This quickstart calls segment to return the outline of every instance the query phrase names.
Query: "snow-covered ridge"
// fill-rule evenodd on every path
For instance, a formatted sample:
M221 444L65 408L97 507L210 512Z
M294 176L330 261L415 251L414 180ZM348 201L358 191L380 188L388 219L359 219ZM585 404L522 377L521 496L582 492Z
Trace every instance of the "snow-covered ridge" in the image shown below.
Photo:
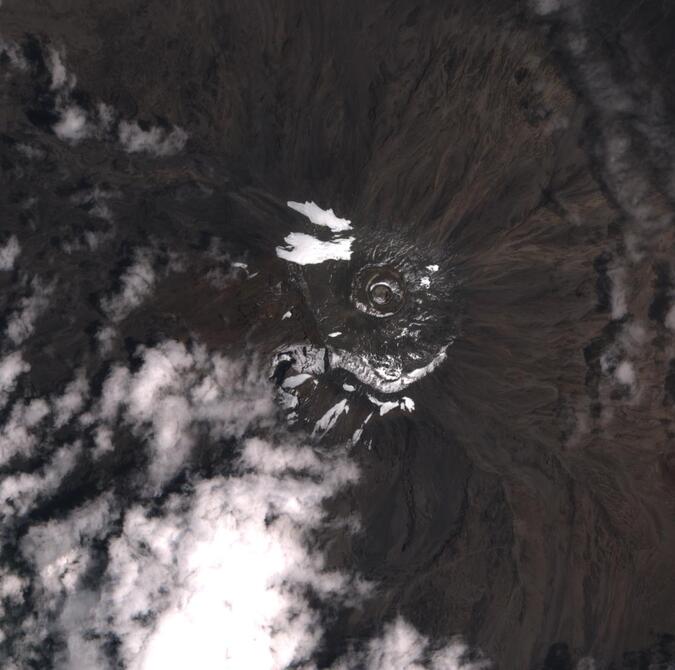
M341 368L351 373L363 383L372 387L381 393L388 394L397 393L423 378L435 370L447 357L447 344L438 353L427 365L404 373L401 365L383 366L374 366L369 362L368 357L343 350L331 351L330 362L332 367Z

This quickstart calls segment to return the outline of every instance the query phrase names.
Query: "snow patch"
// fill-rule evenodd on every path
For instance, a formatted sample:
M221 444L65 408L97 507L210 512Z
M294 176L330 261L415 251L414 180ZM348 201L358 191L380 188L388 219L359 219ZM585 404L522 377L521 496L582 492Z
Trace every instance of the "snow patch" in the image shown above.
M335 425L340 415L349 411L349 407L347 399L343 399L337 403L326 412L316 423L312 433L312 436L319 434L323 435L330 431Z
M369 422L373 415L373 412L370 412L359 428L355 430L352 436L351 441L352 446L356 445L360 440L366 425Z
M399 399L390 401L381 401L368 393L368 397L371 403L379 408L379 415L382 416L395 409L399 409L406 412L411 413L415 410L415 402L410 398L405 396Z
M288 377L283 381L282 386L284 388L291 389L295 388L299 386L309 379L312 379L311 375L304 373Z
M333 209L323 210L313 202L307 201L304 203L288 201L286 206L306 216L313 224L328 227L332 232L337 233L352 229L350 220L337 217L334 213Z
M351 246L355 239L353 237L324 241L307 234L294 232L289 234L284 240L288 248L276 247L276 253L279 258L302 265L317 264L330 260L350 260L352 253Z

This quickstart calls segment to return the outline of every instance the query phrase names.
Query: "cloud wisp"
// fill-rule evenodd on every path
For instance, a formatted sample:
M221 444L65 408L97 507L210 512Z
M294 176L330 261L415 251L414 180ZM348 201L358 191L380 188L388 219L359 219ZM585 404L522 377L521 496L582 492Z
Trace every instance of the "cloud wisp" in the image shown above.
M99 102L86 109L76 96L77 77L67 69L63 52L51 46L41 46L43 62L49 77L49 84L45 88L45 99L52 101L50 111L57 117L50 129L60 140L74 145L88 139L115 141L128 153L144 153L158 157L166 157L182 151L188 139L187 133L179 126L163 127L156 125L141 126L137 120L123 120L112 106ZM13 68L21 73L31 70L19 45L0 39L0 55L6 55Z

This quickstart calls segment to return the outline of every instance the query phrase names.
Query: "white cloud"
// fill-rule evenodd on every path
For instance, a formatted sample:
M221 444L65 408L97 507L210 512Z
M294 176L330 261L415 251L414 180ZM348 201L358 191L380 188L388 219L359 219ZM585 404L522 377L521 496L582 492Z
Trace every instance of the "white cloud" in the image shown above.
M27 70L29 66L18 45L12 42L6 42L0 38L0 55L4 53L9 59L12 66L21 70Z
M368 587L350 575L326 571L322 554L308 550L305 535L324 521L323 501L347 483L357 480L357 467L341 456L320 457L315 451L291 442L281 444L254 437L243 443L235 473L196 483L192 496L173 495L157 514L136 506L126 511L122 533L109 541L108 564L99 593L80 592L80 579L92 561L86 550L88 542L104 533L111 520L108 501L72 513L67 519L34 527L22 543L23 555L32 562L38 576L43 606L50 611L62 606L58 622L68 648L58 667L107 668L100 647L101 635L114 634L120 641L120 658L129 670L178 669L190 664L205 670L250 668L280 670L295 661L310 661L323 635L319 615L305 594L309 586L321 597L335 601L363 597ZM77 657L86 658L89 665L80 665Z
M18 306L10 316L7 323L6 332L7 337L16 345L20 344L32 334L35 326L35 322L48 305L48 299L52 289L45 286L35 277L31 283L31 291L29 295L21 299Z
M608 270L608 275L611 281L611 315L614 320L620 319L624 317L628 310L628 300L627 291L626 272L624 267L616 267Z
M110 495L104 495L93 502L75 510L64 519L33 525L21 541L21 550L24 556L29 559L39 575L39 584L42 590L41 603L51 609L56 604L59 597L75 591L79 586L78 582L89 566L91 557L86 545L92 540L100 537L109 530L113 512L112 499Z
M58 487L66 474L74 468L81 448L77 444L64 447L58 450L52 458L38 471L33 473L19 473L5 477L0 483L0 512L8 518L14 514L22 516L28 513L40 496L52 494Z
M48 51L46 60L50 71L52 81L50 86L53 90L61 88L69 84L67 72L62 60L60 53L55 48L50 48ZM69 83L74 86L74 81Z
M573 0L533 0L533 8L543 15L558 11L559 44L567 53L581 93L593 107L599 132L594 151L602 163L603 181L626 216L627 224L624 228L624 247L631 262L641 262L662 237L660 233L672 223L673 215L666 196L653 186L652 167L644 160L641 148L644 143L648 155L657 153L668 158L663 164L672 165L675 145L663 122L665 104L657 86L645 91L639 76L628 78L619 75L605 50L597 48L590 5ZM675 177L672 168L663 169L662 182L670 184L670 196L674 193Z
M179 668L192 664L204 670L285 668L292 661L310 658L322 634L317 615L305 598L303 588L308 584L324 595L338 596L350 587L346 576L324 572L322 556L309 553L305 546L304 533L321 520L320 502L356 475L353 467L338 468L330 473L312 451L294 446L275 446L257 439L243 448L239 476L200 482L187 510L184 501L175 497L162 517L150 518L139 508L127 514L123 534L111 548L110 579L99 608L98 619L104 627L112 617L111 631L121 637L123 661L132 669ZM138 618L151 611L158 617L152 629L138 624ZM305 467L314 477L300 479L286 469Z
M136 252L134 262L123 274L120 281L120 291L116 294L104 299L101 306L111 319L116 322L123 320L151 294L154 288L156 280L156 275L152 266L152 259L149 251L141 250Z
M54 415L54 423L57 429L66 424L75 414L80 412L84 404L88 389L88 383L81 370L75 379L65 389L64 393L53 401Z
M110 325L106 325L99 328L96 333L96 339L99 346L99 350L101 354L106 354L110 352L118 334L116 328Z
M95 429L94 436L95 451L94 456L99 457L104 454L113 450L114 449L113 438L113 432L108 426L100 426Z
M4 574L0 575L0 620L6 616L8 611L11 612L14 607L23 604L25 596L25 591L29 585L28 580L13 573L9 572ZM0 631L0 645L5 637L1 628Z
M294 662L311 669L324 632L315 600L355 605L369 593L369 586L352 573L327 570L323 554L310 548L309 535L327 523L324 501L359 478L357 466L342 449L322 455L277 427L277 411L270 386L255 364L209 353L205 348L169 341L152 348L139 348L141 364L135 372L119 364L109 373L97 402L88 404L89 386L79 373L59 397L18 405L16 423L30 431L49 415L56 426L78 417L83 431L92 430L96 447L92 457L115 450L114 434L120 421L132 431L149 453L147 503L186 462L196 439L206 439L214 450L225 439L235 455L227 472L205 480L192 475L189 489L147 506L143 498L125 509L123 501L108 493L57 519L31 526L20 544L21 555L31 566L34 613L15 631L17 663L33 656L49 634L63 640L54 659L56 669L108 670L112 665L103 648L111 635L119 642L119 661L129 670L171 670L175 668L281 670ZM353 651L335 668L410 669L480 668L460 661L466 648L454 641L444 647L432 644L402 620L395 621L361 651ZM77 444L59 449L37 472L12 474L0 483L0 512L26 514L37 500L54 492L75 465L83 450ZM82 579L97 564L105 572L95 583ZM9 365L8 383L15 379L22 359L15 357ZM8 582L7 591L24 593L25 582Z
M611 397L611 391L617 384L630 392L628 397L623 399L631 403L639 399L642 392L639 382L639 368L637 364L642 357L643 349L648 337L648 333L644 326L638 322L629 322L623 326L612 343L605 350L600 357L600 366L605 378L602 392L609 409L611 404L619 401Z
M88 122L86 112L77 105L71 104L60 112L60 119L54 124L53 129L59 139L76 143L88 137L92 134L92 130Z
M24 592L28 581L14 574L5 574L0 579L0 598L8 598L15 602L22 602L24 597Z
M664 323L669 330L675 331L675 305L671 306L666 315Z
M622 361L617 367L615 371L615 375L620 384L634 386L636 382L636 374L633 365L628 361Z
M4 358L0 359L0 408L3 407L7 397L13 390L19 376L30 370L30 365L24 361L21 352L16 351L6 355Z
M55 104L60 119L53 125L53 131L59 139L74 144L91 137L103 138L112 131L118 115L113 107L102 102L97 103L95 111L90 113L78 105L72 94L76 84L76 77L68 72L64 63L63 55L54 49L49 48L46 59L51 75L51 88L56 97ZM187 133L177 126L168 132L156 126L144 131L136 121L120 121L118 128L117 137L126 152L145 152L160 156L175 154L184 148L187 138Z
M15 235L12 235L7 241L4 246L0 246L0 271L9 271L13 269L17 257L19 256L21 249L19 242Z
M56 652L55 667L71 670L91 670L108 667L103 654L82 639L82 632L91 627L91 621L87 619L96 603L98 594L87 589L81 581L95 560L91 550L92 543L103 538L111 532L111 525L117 518L119 513L111 495L105 494L96 500L72 511L66 518L33 525L20 542L22 557L31 564L36 574L33 597L39 604L39 616L30 629L24 625L23 632L28 634L19 658L25 662L43 637L55 627L64 634L66 648L65 652ZM46 622L56 619L56 624Z
M87 189L76 194L71 197L71 201L77 205L89 205L88 213L92 216L108 222L112 222L113 218L111 210L107 202L111 198L120 197L119 193L107 191L97 186L91 189Z
M31 455L39 441L39 437L35 430L39 425L49 414L49 406L44 400L38 398L25 403L19 402L13 405L8 418L0 428L0 464L4 464L10 459L18 454L25 456Z
M113 107L101 102L97 106L97 110L100 126L103 131L106 132L110 131L117 117L117 114Z
M350 670L357 667L372 670L481 670L491 667L487 660L465 661L469 649L459 638L440 648L434 649L428 638L422 635L410 624L398 616L394 621L385 625L381 635L369 641L366 649L361 652L353 652L333 666L333 670Z
M561 0L531 0L531 3L536 11L542 15L546 15L555 12L561 8Z
M187 140L187 133L179 127L175 127L169 132L155 126L146 131L141 128L137 122L122 121L119 126L119 139L125 151L130 153L145 152L158 156L167 156L177 153L183 149Z
M45 156L45 152L41 148L32 146L28 144L20 143L16 145L17 150L27 158L30 160L42 160Z
M169 341L151 349L141 349L143 364L135 374L122 367L115 367L104 384L101 401L92 413L81 418L86 425L102 419L111 423L118 415L147 441L152 453L149 475L154 485L160 486L173 476L186 461L197 438L205 432L211 440L238 437L259 421L269 421L275 407L270 390L263 380L255 380L242 362L235 362L218 355L209 356L204 348L198 347L189 352L183 344ZM102 438L104 447L109 444Z
M51 48L47 50L46 61L50 71L51 79L50 87L56 96L55 105L59 115L59 119L52 128L57 137L64 141L75 143L96 134L97 129L88 117L87 112L83 109L73 100L72 92L76 84L76 77L68 73L63 61L62 55L55 49Z

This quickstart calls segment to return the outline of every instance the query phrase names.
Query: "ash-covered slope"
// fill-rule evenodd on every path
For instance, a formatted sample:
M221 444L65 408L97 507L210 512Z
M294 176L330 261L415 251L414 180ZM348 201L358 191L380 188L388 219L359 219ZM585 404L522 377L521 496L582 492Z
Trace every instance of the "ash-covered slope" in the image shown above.
M198 659L202 667L258 667L479 668L482 653L498 668L668 668L675 629L675 454L673 450L672 160L671 12L657 3L608 7L582 2L199 2L64 2L50 8L29 1L5 0L0 8L1 154L0 304L4 321L0 363L3 547L3 652L15 667L152 667ZM261 639L258 656L246 656L253 639Z

